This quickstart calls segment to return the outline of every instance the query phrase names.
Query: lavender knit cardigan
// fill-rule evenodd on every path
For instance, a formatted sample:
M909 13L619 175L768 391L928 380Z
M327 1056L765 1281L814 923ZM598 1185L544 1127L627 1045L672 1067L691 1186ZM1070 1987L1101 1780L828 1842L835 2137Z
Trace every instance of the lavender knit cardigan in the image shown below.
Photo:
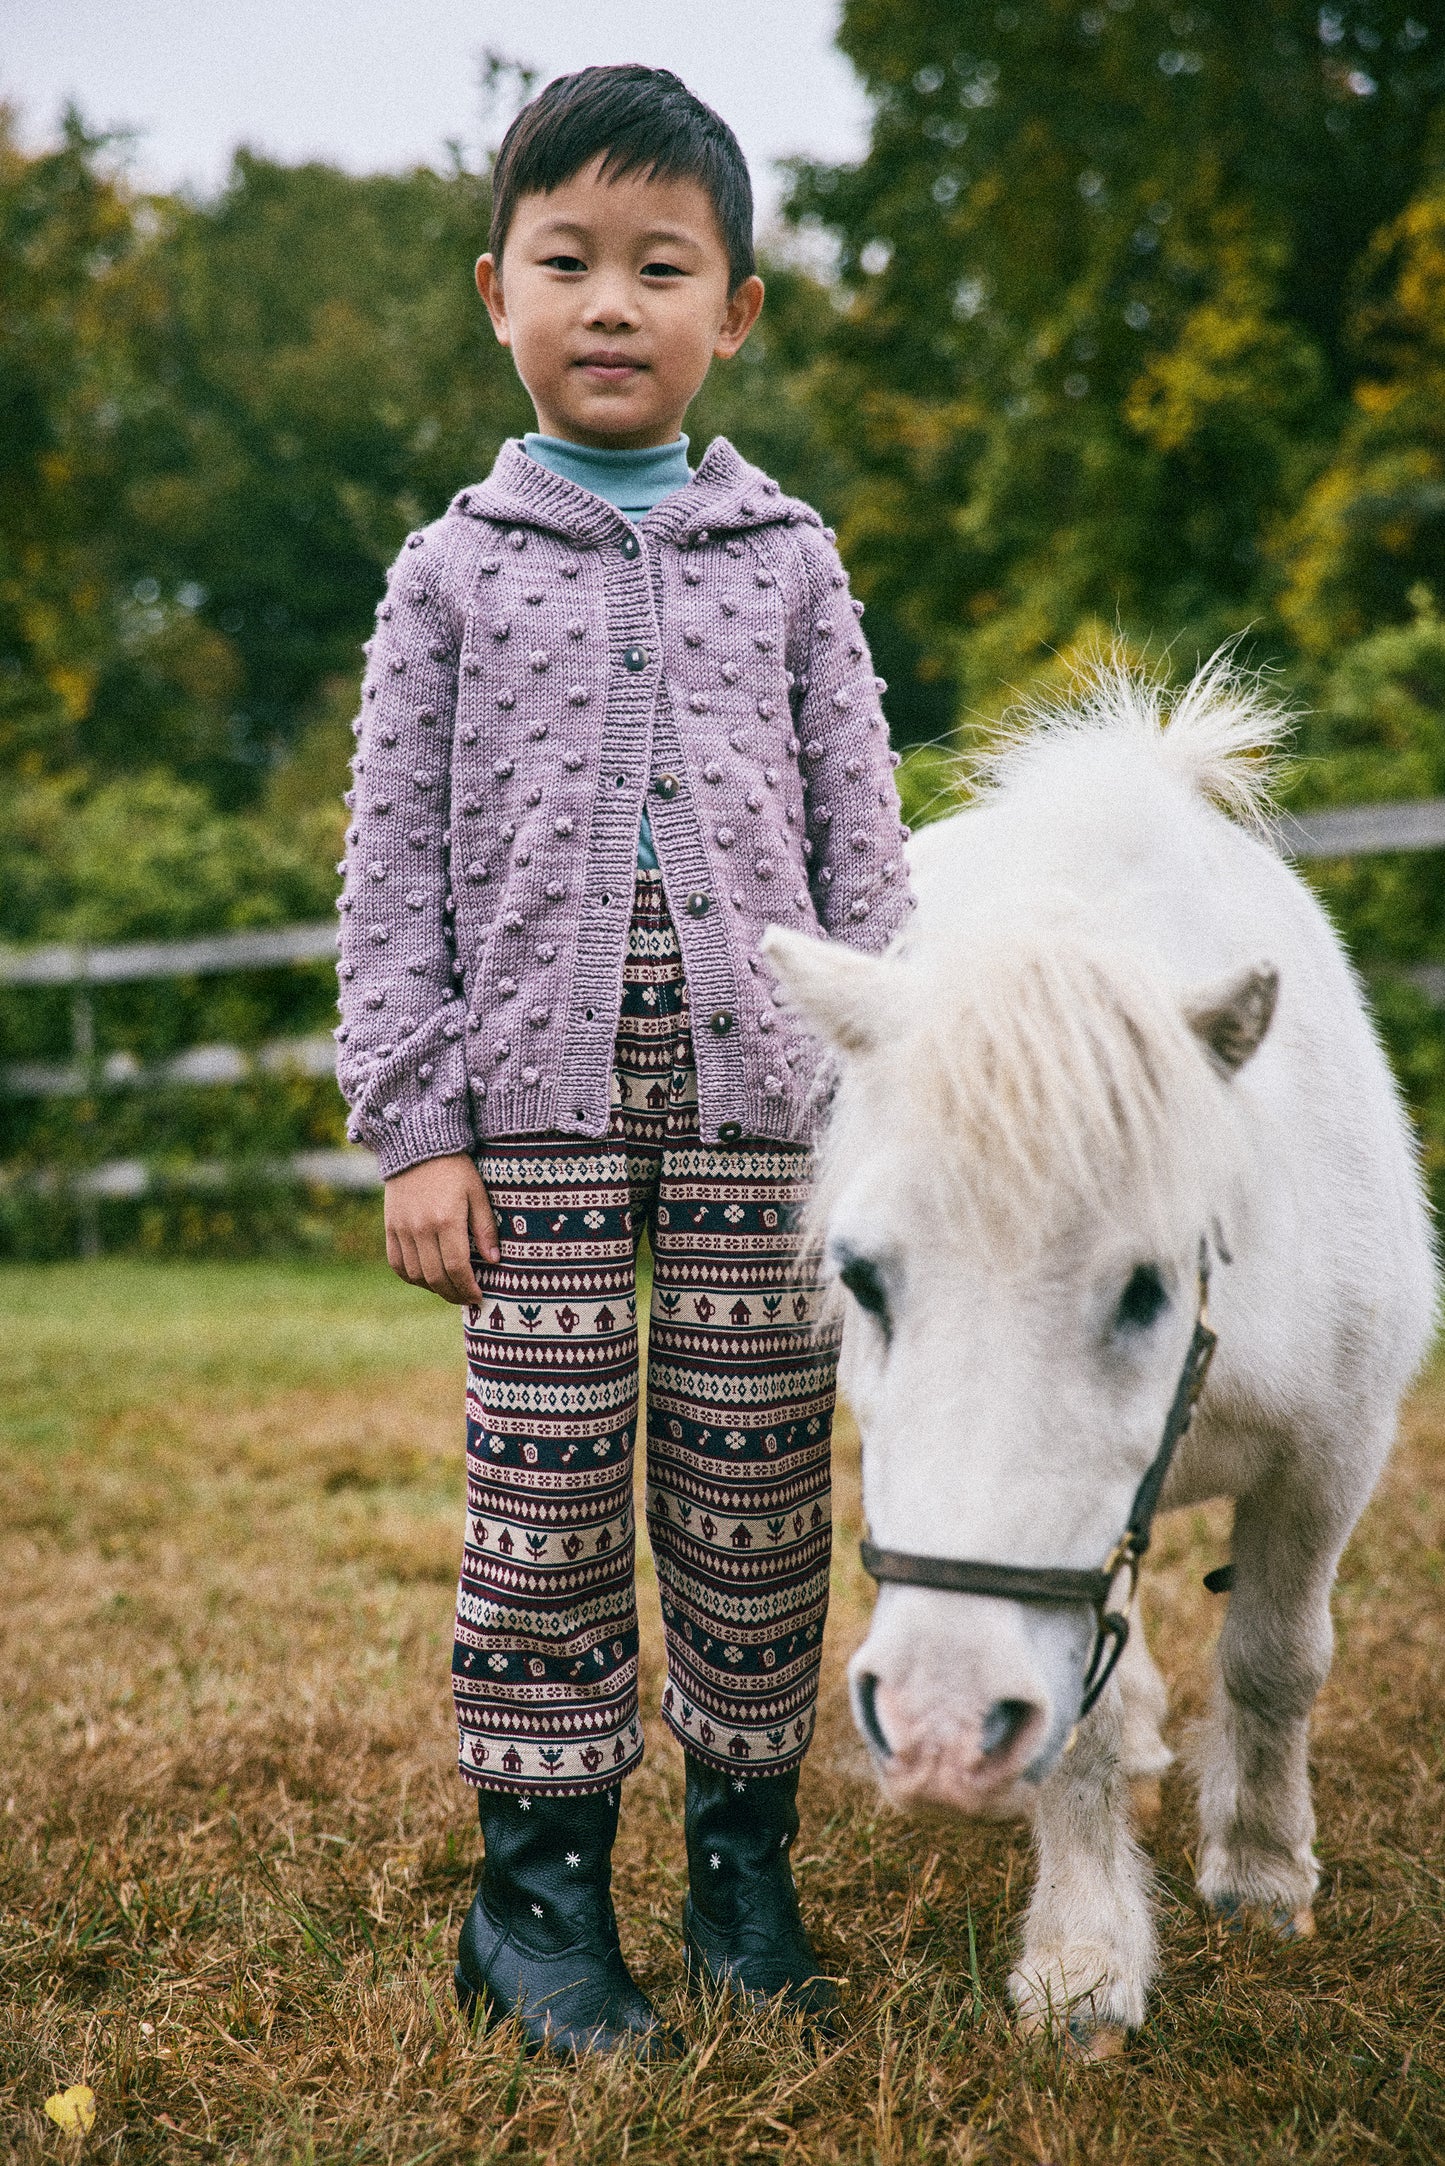
M438 522L409 536L388 581L364 682L341 901L339 1083L352 1111L349 1135L373 1148L387 1177L433 1156L475 1151L489 1135L604 1135L644 797L689 985L703 1138L807 1140L817 1119L819 1051L784 1003L757 946L772 921L878 950L910 908L893 765L869 656L839 560L817 516L717 439L690 483L633 525L613 507L506 444L487 482L462 492Z

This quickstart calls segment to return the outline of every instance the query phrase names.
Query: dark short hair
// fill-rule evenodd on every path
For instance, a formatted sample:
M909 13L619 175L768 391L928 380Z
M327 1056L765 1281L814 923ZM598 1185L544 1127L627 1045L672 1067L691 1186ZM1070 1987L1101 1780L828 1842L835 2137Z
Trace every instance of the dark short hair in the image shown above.
M502 141L493 172L490 247L499 263L519 197L553 191L602 154L602 176L614 180L639 171L651 179L690 179L700 184L710 197L728 255L730 292L754 272L753 197L748 168L736 136L719 115L694 95L674 73L633 64L591 67L553 80L515 118Z

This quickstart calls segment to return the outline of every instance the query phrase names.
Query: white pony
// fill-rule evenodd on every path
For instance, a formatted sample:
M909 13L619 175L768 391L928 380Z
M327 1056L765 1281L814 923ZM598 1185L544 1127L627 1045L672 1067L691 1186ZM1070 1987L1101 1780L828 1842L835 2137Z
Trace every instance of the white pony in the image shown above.
M774 928L766 952L789 997L839 1057L839 1089L821 1162L816 1207L828 1268L851 1291L843 1374L864 1438L864 1502L874 1544L916 1558L1097 1572L1113 1550L1162 1435L1198 1318L1201 1244L1213 1263L1210 1305L1219 1345L1196 1418L1172 1462L1164 1505L1233 1498L1232 1587L1201 1754L1198 1885L1209 1906L1307 1934L1317 1879L1306 1755L1308 1717L1331 1660L1330 1588L1343 1545L1371 1493L1434 1326L1435 1284L1429 1224L1408 1126L1351 969L1320 906L1271 845L1264 817L1267 752L1284 723L1256 691L1216 660L1163 718L1158 688L1103 666L1074 710L1029 716L974 807L925 830L911 848L918 912L882 959ZM1142 2019L1155 1961L1147 1872L1131 1826L1130 1780L1164 1768L1164 1688L1138 1634L1092 1713L1078 1720L1096 1624L1088 1606L888 1583L850 1672L855 1714L887 1795L989 1814L1034 1807L1038 1872L1011 1992L1026 2028L1058 2024L1082 2052L1111 2052Z

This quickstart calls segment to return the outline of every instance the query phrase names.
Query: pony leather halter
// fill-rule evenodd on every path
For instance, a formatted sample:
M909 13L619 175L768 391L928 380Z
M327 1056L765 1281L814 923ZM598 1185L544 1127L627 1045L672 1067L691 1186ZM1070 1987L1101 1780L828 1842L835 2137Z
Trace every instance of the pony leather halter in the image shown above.
M1159 1449L1137 1488L1123 1534L1100 1569L1033 1567L928 1557L878 1547L866 1538L860 1543L863 1568L877 1581L989 1596L1044 1605L1081 1604L1094 1611L1095 1636L1084 1680L1080 1716L1089 1714L1112 1675L1127 1642L1142 1557L1148 1548L1159 1497L1177 1447L1188 1428L1218 1339L1207 1319L1209 1270L1207 1242L1200 1242L1197 1320L1165 1422ZM1122 1573L1127 1581L1122 1607L1110 1607L1110 1596Z

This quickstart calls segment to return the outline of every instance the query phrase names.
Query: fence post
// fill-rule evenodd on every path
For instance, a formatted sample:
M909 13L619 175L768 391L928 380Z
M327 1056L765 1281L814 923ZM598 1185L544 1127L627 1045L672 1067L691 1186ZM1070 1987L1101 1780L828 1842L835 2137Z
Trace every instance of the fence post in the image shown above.
M82 974L72 993L71 1010L73 1055L77 1065L84 1070L88 1090L93 1091L97 1084L95 1020L93 998L87 978ZM100 1218L100 1198L91 1190L82 1190L78 1198L78 1251L82 1260L96 1260L101 1254ZM87 968L88 956L81 954L82 972Z

